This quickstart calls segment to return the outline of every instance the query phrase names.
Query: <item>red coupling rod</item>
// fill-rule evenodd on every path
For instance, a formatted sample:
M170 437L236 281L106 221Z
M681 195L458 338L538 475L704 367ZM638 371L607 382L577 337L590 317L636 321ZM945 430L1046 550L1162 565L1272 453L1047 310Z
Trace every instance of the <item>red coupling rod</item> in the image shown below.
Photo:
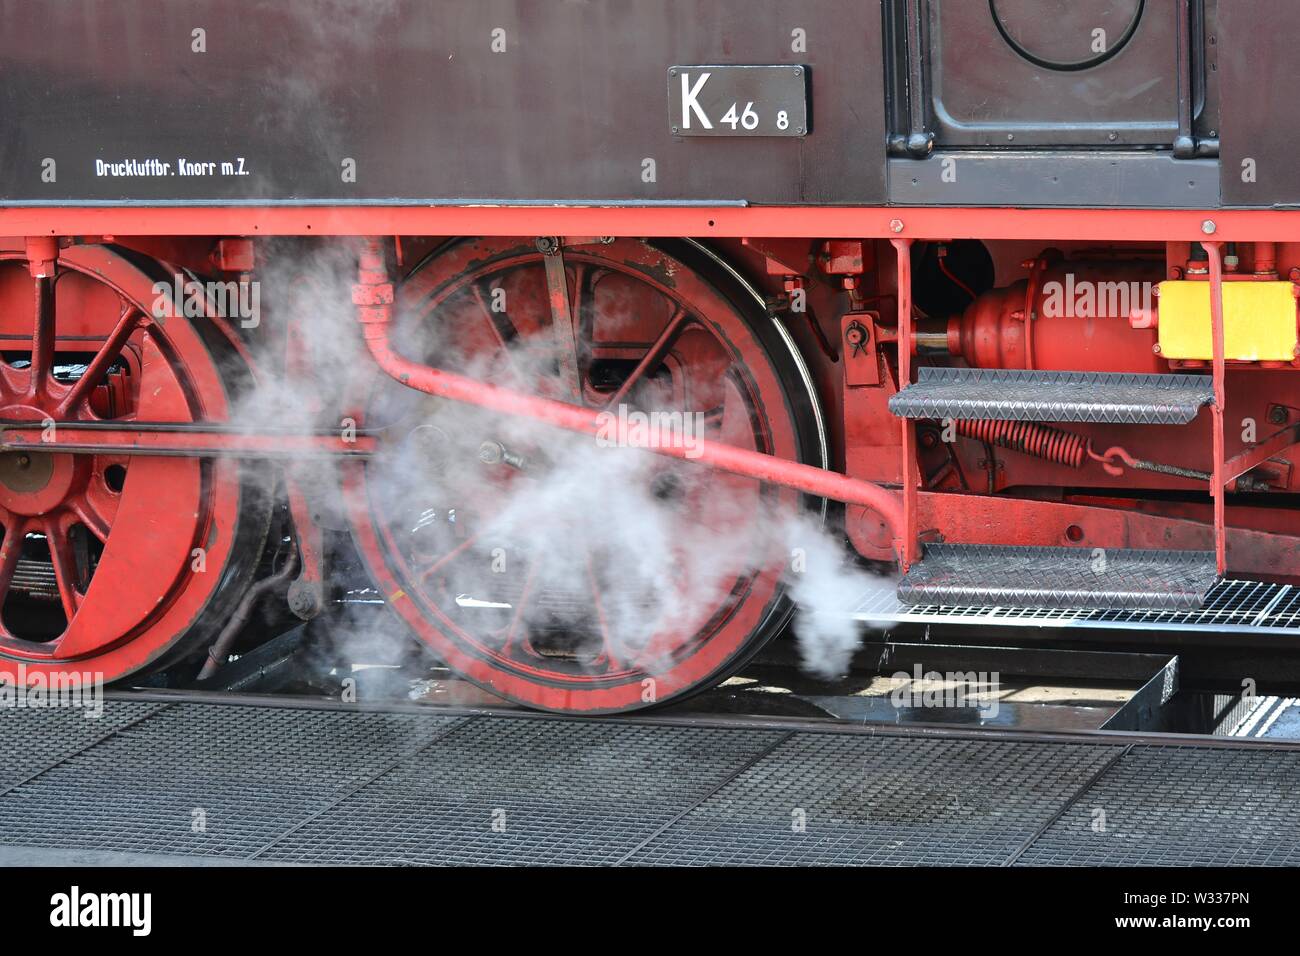
M555 427L594 437L613 428L621 429L622 423L610 420L609 413L510 390L406 360L393 349L390 339L393 295L380 238L366 237L359 261L358 283L353 287L353 300L370 354L385 373L408 387L454 401L486 408L499 413L525 417ZM878 513L890 528L896 551L901 545L903 514L899 496L879 485L815 467L705 439L684 442L681 437L668 430L648 436L651 451L671 457L690 460L724 471L814 495L868 508Z

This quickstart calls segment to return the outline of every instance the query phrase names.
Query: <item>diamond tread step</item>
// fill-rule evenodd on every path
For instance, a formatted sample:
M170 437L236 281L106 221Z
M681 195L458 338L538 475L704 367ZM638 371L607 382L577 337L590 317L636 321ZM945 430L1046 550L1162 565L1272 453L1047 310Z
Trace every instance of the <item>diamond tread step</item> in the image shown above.
M1033 608L1195 610L1219 580L1214 552L979 545L927 544L924 559L911 567L898 586L898 598L903 604Z
M1129 424L1186 424L1192 421L1203 407L1213 402L1212 379L1207 375L1179 374L1145 374L919 367L917 383L906 386L888 401L892 414L911 419L1000 420L1054 422L1099 422Z

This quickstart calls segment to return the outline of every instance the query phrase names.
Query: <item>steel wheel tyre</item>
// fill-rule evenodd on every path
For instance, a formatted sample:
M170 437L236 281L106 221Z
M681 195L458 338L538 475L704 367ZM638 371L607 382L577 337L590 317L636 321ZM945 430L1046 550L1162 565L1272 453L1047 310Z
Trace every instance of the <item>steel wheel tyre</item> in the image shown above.
M781 581L786 552L768 522L806 505L798 495L639 450L600 448L591 438L564 435L417 393L380 376L369 394L363 418L384 432L385 451L376 460L348 465L347 490L354 537L388 603L449 666L494 693L533 707L562 712L619 712L660 704L717 684L741 665L787 622L790 610ZM518 388L619 413L681 413L704 428L703 437L821 465L826 447L808 375L788 337L735 276L697 246L621 240L563 250L574 333L556 337L543 257L529 240L481 239L452 242L416 268L399 290L394 339L408 357Z
M0 453L0 596L0 672L12 682L20 675L76 672L110 682L178 661L212 636L248 583L264 541L270 504L261 498L252 478L234 461L24 452ZM0 418L25 421L220 421L230 417L234 379L248 374L228 341L205 321L176 316L151 322L155 282L168 280L158 263L101 245L74 246L63 251L55 280L33 280L22 248L0 244Z

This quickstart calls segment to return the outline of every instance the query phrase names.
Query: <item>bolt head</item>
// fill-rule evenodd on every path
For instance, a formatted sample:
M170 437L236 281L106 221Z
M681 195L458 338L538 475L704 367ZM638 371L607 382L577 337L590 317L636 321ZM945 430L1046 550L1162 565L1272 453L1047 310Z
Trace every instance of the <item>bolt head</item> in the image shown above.
M287 595L287 602L293 614L303 620L309 620L316 616L321 610L321 596L313 585L305 580L300 579L294 581L289 587Z
M1213 235L1217 230L1217 226L1213 220L1208 220L1208 219L1202 222L1201 228L1202 232L1207 235Z
M892 232L897 233L901 233L904 228L904 222L900 219L892 219L889 225Z

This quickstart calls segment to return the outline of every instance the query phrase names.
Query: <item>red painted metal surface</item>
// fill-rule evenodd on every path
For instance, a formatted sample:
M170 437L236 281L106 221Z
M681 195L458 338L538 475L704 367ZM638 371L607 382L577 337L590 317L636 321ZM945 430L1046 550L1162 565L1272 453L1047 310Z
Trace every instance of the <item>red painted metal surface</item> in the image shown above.
M984 420L961 420L954 423L957 434L985 443L1015 450L1021 453L1077 469L1083 466L1092 448L1087 438L1076 433L1035 422Z
M1215 238L1223 242L1292 241L1298 233L1294 213L1277 210L1057 209L905 207L655 206L243 206L199 207L134 205L118 207L48 207L14 206L0 208L0 234L78 236L372 236L477 235L490 236L591 235L721 238L763 237L959 239L1112 242L1193 242L1205 238L1204 223L1213 221Z
M260 433L247 430L187 430L169 427L165 422L125 423L111 428L58 423L52 430L38 422L10 423L0 419L0 450L11 452L26 451L75 454L107 454L135 457L249 458L254 459L333 457L364 457L374 453L375 439L369 435L346 436L341 434L313 435L285 433ZM62 417L50 420L63 422Z
M916 458L916 427L911 420L904 418L900 420L901 439L903 506L902 545L900 549L901 567L905 571L919 559L917 500L919 474ZM898 325L897 346L899 387L904 388L910 383L913 357L911 239L895 239L891 241L896 253L896 288Z
M371 240L361 258L361 278L354 296L369 352L381 370L409 387L455 401L486 408L503 414L523 416L560 429L595 436L610 425L602 423L601 411L518 392L414 362L400 356L390 341L392 288L386 281L374 281L383 273L383 256L376 241ZM898 496L878 485L800 463L704 439L686 444L678 434L651 424L649 447L654 453L693 461L700 465L818 496L869 507L881 514L897 538L903 533L904 517ZM619 444L630 444L626 436L619 431Z
M1300 421L1286 427L1264 439L1250 449L1235 456L1224 463L1222 478L1227 482L1228 491L1238 490L1238 479L1250 471L1263 465L1283 452L1293 449L1300 441Z
M601 451L653 484L659 477L682 481L683 496L666 506L623 496L589 476L591 498L551 501L542 515L515 491L533 487L586 448L547 427L525 428L514 422L509 442L524 464L511 466L498 454L462 473L427 480L395 493L392 467L358 462L347 466L345 496L354 538L389 606L444 660L485 688L536 707L587 713L631 709L670 699L720 678L761 643L781 621L781 574L789 559L787 544L764 535L764 527L798 510L800 496L722 470L676 459L625 449ZM676 255L632 239L564 250L565 284L573 301L567 311L583 338L575 363L584 408L521 392L526 387L549 393L559 375L542 374L512 390L489 389L453 371L461 367L504 368L525 354L555 356L553 281L547 283L546 260L530 240L479 239L453 243L392 291L377 242L364 257L355 300L371 341L396 383L381 374L360 413L397 455L415 439L383 422L413 420L403 409L431 407L410 385L443 389L446 398L483 400L494 412L539 411L540 422L590 435L600 413L625 403L637 409L697 407L721 409L714 445L767 462L773 454L792 464L815 450L802 446L808 422L790 412L796 396L765 339L723 291ZM621 500L632 528L651 520L672 543L672 572L685 594L698 593L698 581L713 581L697 604L662 620L652 606L635 614L654 625L648 643L629 645L610 623L612 604L627 605L627 594L608 605L604 580L636 580L639 541L610 543L588 529L594 513ZM579 649L551 652L552 628L535 615L558 602L565 608L585 608L584 621L572 625ZM563 550L547 543L541 555L493 519L529 510L529 522L565 535ZM442 538L420 541L401 509L443 513L452 501L458 518ZM495 629L458 605L460 594L492 595L510 610ZM592 364L617 358L627 375L621 385L593 386ZM577 548L587 553L585 582L549 573ZM496 314L474 292L483 286L508 290L509 314ZM488 544L511 556L503 574L481 575ZM391 335L410 353L451 369L438 371L393 353ZM452 417L470 416L493 432L498 418L460 407ZM420 329L449 331L427 342ZM611 432L602 441L617 445L625 436ZM653 434L630 443L654 446Z
M974 367L1020 369L1149 373L1168 372L1168 366L1153 349L1158 339L1154 329L1136 330L1130 322L1130 312L1142 303L1141 289L1152 290L1164 277L1163 264L1156 262L1112 262L1058 258L1049 263L1040 257L1030 261L1030 277L977 297L963 313L947 323L948 349ZM1122 283L1123 295L1093 295L1086 301L1075 290L1104 288L1116 283Z
M631 384L675 351L694 313L680 310L638 340L589 342L574 266L602 253L601 236L696 236L711 239L780 314L797 290L812 306L781 314L830 414L831 468L806 464L789 444L778 453L709 440L691 442L651 424L650 450L722 474L736 495L769 486L847 502L846 532L860 554L906 567L920 559L922 541L1116 547L1213 548L1221 572L1300 579L1300 529L1268 495L1299 492L1300 376L1294 369L1225 360L1222 283L1300 273L1300 223L1295 214L1267 211L779 208L637 208L550 207L121 208L0 210L0 230L42 237L2 244L26 272L22 310L38 317L50 308L52 281L69 262L104 261L110 286L118 265L101 242L108 235L162 261L243 274L260 265L255 237L279 234L368 236L353 297L367 349L355 359L415 390L587 436L609 428L581 379L584 347L606 348L632 367L628 382L607 396L616 405L630 398ZM1177 365L1213 378L1214 407L1188 426L960 422L948 438L936 422L901 422L887 411L888 398L913 379L917 364L1149 373L1174 370L1155 348L1158 311L1138 304L1084 316L1052 314L1046 305L1052 282L1154 283L1167 278L1201 279L1210 285L1214 361ZM418 261L445 236L482 235L493 250L518 243L541 281L536 287L562 362L564 389L517 381L511 388L429 365L429 356L401 353L392 336L395 296L381 250L392 235L408 261ZM73 410L109 400L97 381L110 376L110 355L138 341L143 325L119 312L81 329L101 346L82 377L46 408L10 403L0 454L46 453L75 473L115 455L137 475L164 469L218 469L214 492L234 493L231 457L363 457L378 452L385 438L362 433L355 443L324 434L237 434L135 427L78 429ZM186 633L204 594L173 560L164 574L177 591L157 632L130 623L137 593L119 611L96 612L94 626L71 628L62 645L80 655L104 654L112 673L126 673L161 656ZM449 663L483 683L536 706L597 711L638 706L632 686L589 694L543 670L502 685L502 665L461 642L435 644ZM998 264L998 285L976 289L945 260L933 282L948 282L968 296L954 313L926 313L926 285L914 285L912 253L926 240L968 238L987 241ZM344 494L354 537L372 558L398 547L369 499L364 463L347 464ZM452 625L401 574L370 561L377 584L425 640ZM106 580L140 574L139 560L116 555L159 546L141 502L115 530L115 549L97 573ZM667 694L719 672L762 616L753 610L732 637L676 672L665 686ZM213 406L170 414L178 422L221 422L214 375L186 357L177 373L203 379L190 393ZM311 510L297 493L292 503L313 586L324 579ZM31 319L32 377L46 377L63 332ZM151 504L207 515L219 504L177 499L185 481L172 481ZM63 591L64 610L84 619L77 595ZM38 427L46 411L62 423L51 437ZM1243 257L1239 266L1224 265L1229 241ZM15 556L8 540L0 551L0 573ZM534 245L538 236L555 239L549 256ZM458 261L467 276L479 267L472 256ZM88 237L91 244L68 247L67 234ZM1143 461L1165 467L1163 474L1138 469ZM1189 261L1196 242L1209 260ZM700 282L688 269L673 281ZM198 540L198 527L176 531ZM654 264L637 263L652 279Z
M1223 575L1227 569L1225 502L1226 489L1225 464L1225 414L1226 392L1225 337L1223 303L1223 265L1222 248L1220 242L1204 242L1209 259L1210 307L1213 350L1213 363L1212 370L1214 401L1211 409L1213 444L1212 450L1211 491L1214 503L1214 547L1218 572Z
M13 678L20 666L28 675L76 669L112 681L171 654L212 606L226 567L249 556L234 554L241 492L233 463L204 464L195 459L133 459L106 448L102 454L76 456L36 448L1 455L0 520L4 527L0 582L6 612L0 632L0 672ZM46 244L0 244L0 332L10 350L31 352L31 363L0 362L0 418L42 423L45 431L57 431L59 420L92 421L102 418L94 409L96 381L63 382L56 374L69 353L97 352L86 367L102 372L115 363L129 372L128 408L118 410L119 418L183 423L228 413L228 398L214 356L190 322L178 317L163 326L150 321L145 313L152 298L152 280L127 260L99 245L64 250L55 258ZM12 586L21 558L34 567L50 566L56 583L58 615ZM95 555L92 574L82 562L87 553ZM130 318L131 334L121 333Z
M1117 500L1103 502L1053 501L924 492L920 495L921 520L924 527L942 528L947 539L958 541L996 541L1037 546L1060 547L1213 550L1216 534L1208 515L1191 515L1174 508L1169 516L1143 511L1140 502ZM1279 509L1252 516L1250 508L1233 512L1225 532L1232 559L1229 568L1233 575L1271 579L1278 576L1280 568L1294 568L1300 558L1300 528ZM1248 526L1252 524L1267 523L1267 530Z

